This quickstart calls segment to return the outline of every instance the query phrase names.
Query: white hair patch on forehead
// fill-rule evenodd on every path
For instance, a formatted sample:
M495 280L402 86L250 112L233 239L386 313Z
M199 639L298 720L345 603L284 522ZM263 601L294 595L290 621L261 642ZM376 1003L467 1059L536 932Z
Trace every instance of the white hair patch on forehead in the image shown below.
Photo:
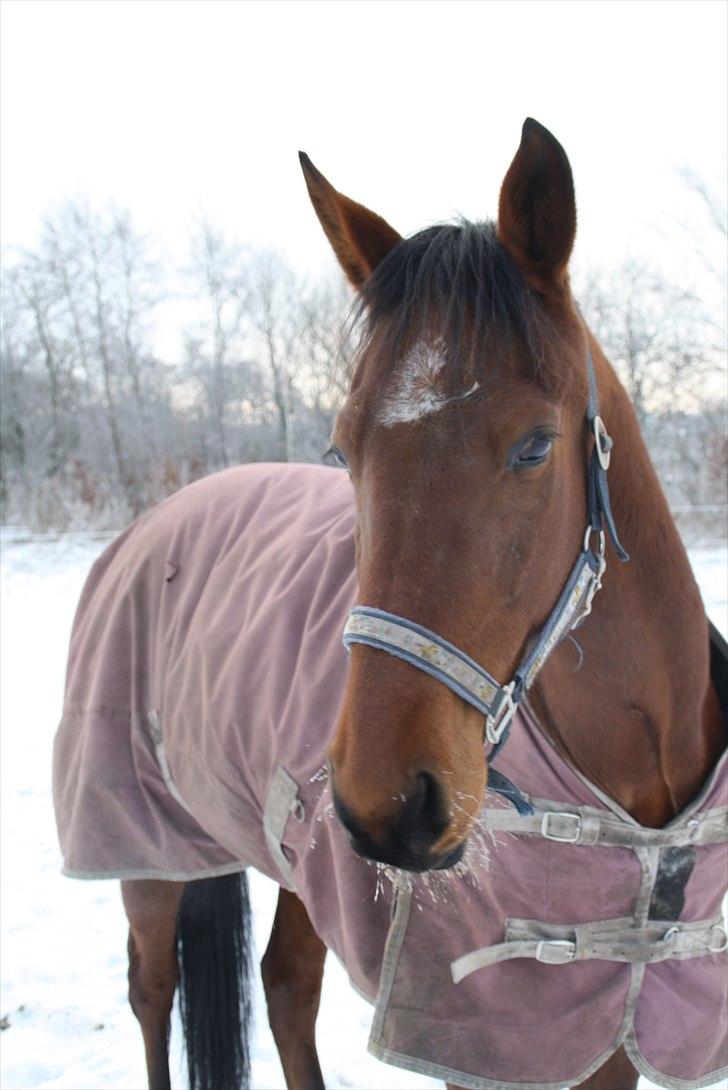
M406 354L391 381L386 397L377 414L378 422L387 427L402 423L413 422L437 412L450 401L440 386L439 377L446 364L444 343L439 340L432 342L418 341Z

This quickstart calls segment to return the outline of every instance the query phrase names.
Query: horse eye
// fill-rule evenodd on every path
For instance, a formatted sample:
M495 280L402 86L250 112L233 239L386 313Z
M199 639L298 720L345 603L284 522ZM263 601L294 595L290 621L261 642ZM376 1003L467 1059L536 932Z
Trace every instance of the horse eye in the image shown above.
M348 470L349 466L346 458L342 451L336 446L332 445L327 452L327 455L330 455L338 466Z
M544 433L537 433L527 438L522 444L517 447L512 458L512 469L531 468L540 464L546 459L551 450L554 440L554 436Z

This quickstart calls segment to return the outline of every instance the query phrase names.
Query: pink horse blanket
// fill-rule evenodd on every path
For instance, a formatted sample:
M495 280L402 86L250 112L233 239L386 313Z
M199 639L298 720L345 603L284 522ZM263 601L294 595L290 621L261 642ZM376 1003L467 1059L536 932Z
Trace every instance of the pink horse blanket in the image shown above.
M526 708L520 713L498 766L526 792L536 813L523 818L489 794L465 859L452 871L414 877L369 864L354 855L332 810L323 761L347 679L347 656L340 639L347 613L356 600L353 494L345 472L314 466L255 465L223 471L183 489L140 518L96 561L81 597L72 635L65 707L54 751L54 796L66 873L72 877L194 879L255 867L299 894L320 937L344 962L354 986L375 1005L370 1048L380 1059L466 1087L555 1090L581 1082L623 1043L639 1070L663 1087L698 1087L721 1078L725 1058L726 942L720 906L725 883L728 787L725 755L693 804L663 830L644 829L561 759Z

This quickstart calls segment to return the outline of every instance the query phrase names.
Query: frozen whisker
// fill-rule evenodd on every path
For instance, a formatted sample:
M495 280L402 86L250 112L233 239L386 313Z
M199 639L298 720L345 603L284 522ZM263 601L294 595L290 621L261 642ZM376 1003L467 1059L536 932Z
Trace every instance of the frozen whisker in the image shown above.
M368 865L374 867L376 872L374 893L373 900L377 900L388 886L394 892L403 888L412 889L412 877L408 872L402 871L388 864L367 860Z
M471 813L466 808L462 806L458 803L452 803L452 809L450 814L451 818L456 810L463 814L470 819Z
M490 843L496 848L502 842L497 838L502 836L516 841L516 834L505 830L496 830L489 828L483 819L479 818L474 824L473 831L477 830L479 835L487 838Z
M476 393L481 389L481 383L477 381L474 381L469 389L466 390L454 395L449 399L452 401L461 401L473 398Z
M490 871L490 851L482 829L477 823L473 827L467 842L463 858L455 869L462 868L458 873L476 888L480 888L480 873Z
M466 792L456 791L454 796L461 799L469 799L478 804L479 802L478 798L474 795Z

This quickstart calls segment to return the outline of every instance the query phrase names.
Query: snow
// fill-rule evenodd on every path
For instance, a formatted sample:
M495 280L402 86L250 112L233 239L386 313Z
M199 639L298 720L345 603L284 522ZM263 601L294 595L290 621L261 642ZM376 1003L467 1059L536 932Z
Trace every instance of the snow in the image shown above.
M146 1085L141 1036L126 999L126 925L117 882L79 882L62 878L50 796L50 748L61 705L66 652L73 614L89 566L112 535L73 534L58 539L34 537L15 531L2 533L0 641L0 713L2 725L2 763L1 796L3 880L2 891L2 1013L10 1025L2 1034L1 1085L9 1090L52 1088L136 1090ZM394 1090L442 1086L431 1079L382 1064L365 1052L372 1010L349 986L346 975L333 956L328 956L317 1036L327 1086ZM694 549L690 556L711 618L724 633L728 630L727 554L724 548ZM286 1086L267 1024L261 986L257 981L253 1086L273 1090ZM278 887L253 871L250 875L257 957L266 948ZM186 1086L179 1030L175 1019L171 1047L173 1086ZM640 1088L653 1085L643 1078Z

